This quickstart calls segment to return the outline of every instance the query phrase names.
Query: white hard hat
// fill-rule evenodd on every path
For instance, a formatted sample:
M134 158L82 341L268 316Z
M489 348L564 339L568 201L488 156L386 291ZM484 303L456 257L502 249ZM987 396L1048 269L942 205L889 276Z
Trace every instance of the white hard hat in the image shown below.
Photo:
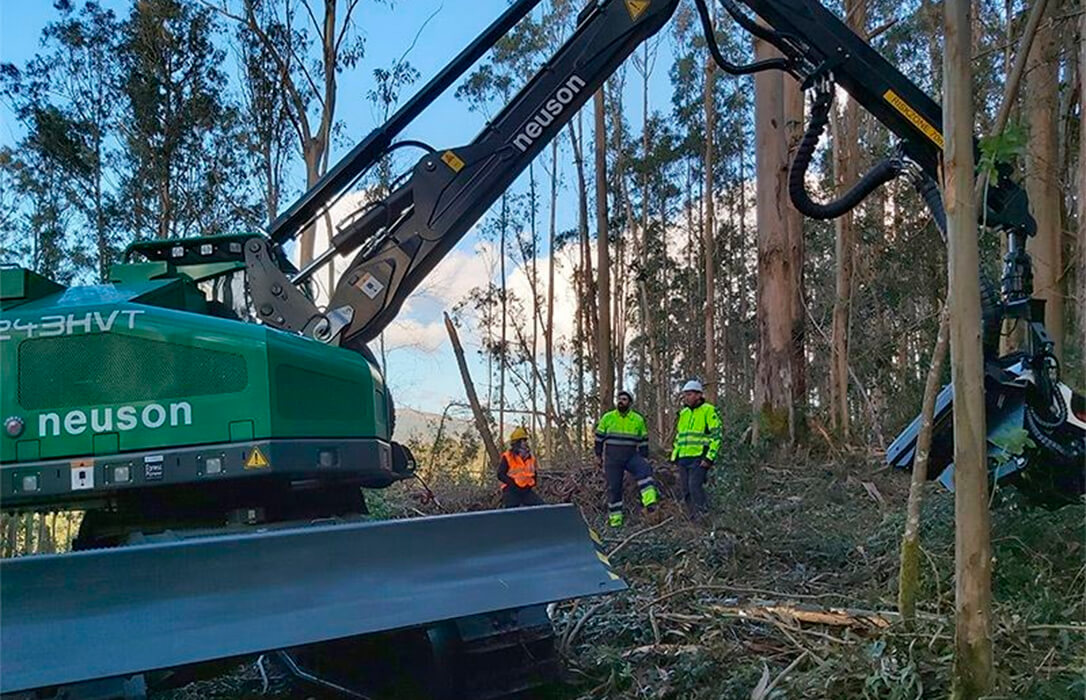
M693 391L703 393L704 389L700 381L695 379L691 379L683 385L682 390L684 392L689 391Z

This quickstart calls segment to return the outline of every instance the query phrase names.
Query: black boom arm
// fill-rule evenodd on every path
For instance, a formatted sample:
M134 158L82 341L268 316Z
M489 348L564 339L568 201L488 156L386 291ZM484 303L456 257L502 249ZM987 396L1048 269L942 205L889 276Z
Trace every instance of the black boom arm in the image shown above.
M338 232L332 244L340 254L360 250L339 281L329 308L352 308L354 316L343 332L340 343L374 338L395 316L406 298L486 211L637 46L667 23L679 0L655 0L651 2L614 1L592 4L580 13L574 34L470 144L425 156L417 163L409 179L378 205Z
M298 284L336 255L356 254L322 314L306 301L291 309L280 283L258 285L253 297L262 303L264 322L314 335L321 340L357 344L375 338L395 316L407 297L638 45L667 25L680 0L592 0L578 17L574 34L469 145L427 154L415 166L406 182L334 234L328 250L290 280ZM713 58L723 71L741 76L766 70L786 70L813 91L811 124L793 164L789 188L799 211L814 218L834 218L855 206L882 183L903 174L911 176L929 206L938 205L937 183L943 144L941 107L816 0L720 0L725 9L746 31L774 45L783 57L746 65L732 64L719 53L705 0L694 0ZM803 176L830 109L834 85L839 85L900 139L896 150L837 201L820 205L806 195ZM365 139L270 228L273 245L292 238L329 200L391 148L393 138L540 0L518 0L385 125ZM1036 232L1025 193L1003 170L986 195L985 222L1006 232L1009 238L1000 305L990 319L1009 314L1032 320L1030 265L1024 241ZM765 23L757 23L737 5L739 1Z
M807 136L816 141L821 129L818 119L824 124L835 83L899 138L898 154L880 163L834 206L811 203L803 189L803 177L810 154L801 150L792 169L790 187L793 200L804 215L833 219L854 206L876 186L900 174L911 174L930 205L935 190L929 183L938 182L943 146L941 107L817 0L739 0L768 24L770 28L758 27L736 7L735 0L720 0L732 17L747 29L772 43L785 56L786 70L800 80L804 88L814 88L811 123ZM1001 167L985 198L987 210L981 213L987 225L1003 230L1008 236L1009 249L1002 280L1003 307L999 313L1030 319L1032 290L1029 259L1025 252L1025 240L1036 233L1036 223L1030 214L1026 192L1010 178L1009 168ZM704 0L695 0L704 23L709 19ZM932 211L938 221L942 211Z

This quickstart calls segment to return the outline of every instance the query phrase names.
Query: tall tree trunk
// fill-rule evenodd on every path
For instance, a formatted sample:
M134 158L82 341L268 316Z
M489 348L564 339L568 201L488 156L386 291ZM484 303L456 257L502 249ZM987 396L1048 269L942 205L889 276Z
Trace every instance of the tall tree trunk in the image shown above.
M831 384L833 400L831 408L831 422L846 440L849 436L848 371L849 324L852 290L852 277L854 242L853 214L849 212L835 220L836 236L835 252L837 262L835 295L831 339ZM856 182L859 163L859 114L857 102L847 97L842 115L834 111L832 122L837 194L844 192ZM858 34L864 35L866 20L866 0L845 0L846 23Z
M807 397L805 341L806 324L804 280L805 245L803 227L803 217L787 200L784 207L788 238L788 259L793 290L790 316L791 336L791 357L792 415L789 421L790 437L793 443L806 439L806 415ZM784 114L788 152L787 163L791 162L802 136L804 128L804 96L798 83L791 76L784 76L783 81L784 103Z
M610 265L608 239L608 216L606 154L605 90L602 86L594 95L596 206L597 247L597 260L598 278L597 287L599 320L597 326L596 354L599 362L599 392L598 399L600 412L613 403L614 379L611 344L611 334Z
M749 401L753 394L752 390L750 364L750 345L747 330L749 310L748 294L744 293L739 295L739 303L738 307L740 336L741 340L738 347L741 358L741 402ZM745 184L741 184L740 188L738 225L739 249L744 251L749 250L749 242L747 237L746 218L748 207ZM746 151L745 137L740 135L739 164L740 183L746 183ZM758 130L756 125L755 143L758 143ZM757 180L757 163L756 165L756 182ZM745 269L745 264L740 266ZM744 270L744 279L746 274Z
M505 386L508 340L507 336L508 326L507 298L506 259L506 237L508 221L508 194L502 194L500 212L501 219L499 253L500 276L501 330L500 350L498 355L499 369L499 434L504 441L506 433L505 426Z
M658 434L661 438L661 444L670 444L664 438L674 426L670 409L673 404L672 373L671 354L671 326L667 309L667 302L665 298L661 323L658 327L658 338L657 351L654 357L655 364L652 375L657 378L654 383L657 393L656 403L657 411ZM672 279L672 271L670 259L665 251L661 258L658 274L661 288L665 290L664 294L668 294ZM667 220L668 208L668 196L664 188L659 189L659 219L661 223L661 236L666 236L664 229Z
M967 700L985 695L992 684L992 651L990 622L991 590L990 530L987 491L986 435L980 321L979 260L974 181L973 135L973 92L971 80L970 0L945 0L945 32L943 133L946 139L944 192L948 225L949 331L953 389L954 429L956 561L956 623L953 697Z
M492 465L497 466L500 459L499 451L476 393L459 339L457 331L448 314L444 313L444 321L456 358L468 401L473 413L473 417L487 454Z
M792 343L791 312L793 301L792 278L789 266L789 238L786 221L786 191L787 147L784 129L784 101L782 72L770 71L757 74L755 81L755 104L758 253L757 308L758 348L756 359L754 401L755 416L753 432L755 440L778 441L788 436L788 421L791 414L792 389L791 384ZM766 42L755 39L755 56L758 61L780 55Z
M546 373L545 397L547 414L545 419L546 447L548 456L554 454L553 418L555 414L554 395L556 385L554 359L554 297L556 250L556 217L558 174L557 151L558 146L556 138L551 145L551 161L552 165L550 185L548 275L547 298L547 318L544 331L545 335L545 351Z
M1086 303L1086 13L1079 19L1079 93L1080 109L1079 154L1077 166L1077 249L1079 253L1079 261L1077 273L1078 283L1078 323L1082 337L1080 348L1086 347L1086 311L1083 307ZM1081 358L1084 372L1086 374L1086 352Z
M537 206L537 199L536 182L534 174L534 165L529 165L530 197L530 232L531 238L529 267L530 271L531 291L530 311L532 318L532 329L530 363L533 368L537 368L538 350L539 317L538 310L539 304L537 250L538 235L536 218ZM533 372L530 390L531 414L531 429L534 437L538 430L537 372Z
M934 410L948 342L949 312L948 307L944 307L941 317L924 392L921 414L921 426L918 434L907 505L907 514L900 555L898 602L899 614L906 623L911 625L915 619L916 595L919 579L920 547L920 519L923 488L926 483L932 433Z
M1058 88L1059 58L1056 52L1056 32L1050 19L1052 2L1030 50L1026 70L1026 117L1029 129L1026 184L1033 215L1037 223L1037 235L1027 241L1027 248L1033 260L1035 297L1045 300L1045 326L1055 345L1057 355L1061 355L1064 341L1061 245L1062 234L1060 177L1061 171L1058 144Z
M612 289L613 308L612 313L612 348L614 364L615 391L625 390L626 362L626 338L628 329L629 277L627 256L630 254L628 240L634 240L636 245L636 228L627 180L626 144L623 115L624 103L621 87L613 91L611 116L613 123L612 140L615 157L615 170L613 180L617 188L616 203L624 213L625 227L619 227L621 232L616 239L616 256L613 264Z
M626 232L616 240L616 249L617 253L614 268L614 281L612 295L614 301L612 342L614 363L615 391L625 390L627 317L627 292L626 285L627 277L624 271L628 270ZM627 228L628 232L632 233L632 228Z
M719 384L717 373L715 320L715 240L714 163L714 148L713 139L715 128L715 64L711 57L707 57L705 65L705 80L703 102L705 125L704 180L704 218L703 245L705 284L705 296L703 302L705 357L704 374L707 397L710 402L716 404Z
M578 434L577 445L582 448L586 434L584 422L585 396L585 375L589 373L596 374L596 359L590 353L586 353L584 347L588 340L595 337L593 277L588 230L587 186L581 137L583 137L583 125L577 130L570 121L569 127L578 181L578 199L581 281L579 293L580 328L578 353L582 360L581 370L578 377Z
M655 435L662 436L665 429L666 415L664 409L668 378L663 376L663 365L656 328L655 312L657 305L650 303L649 282L654 271L650 274L650 222L651 200L649 170L643 166L641 176L642 208L641 213L640 236L638 247L639 273L637 279L641 329L646 339L646 345L648 372L648 378L643 377L642 384L652 386L655 392L652 401L655 406L654 414L651 419ZM642 126L641 143L642 157L647 166L650 156L649 109L649 90L650 62L649 45L647 41L643 46L642 99Z

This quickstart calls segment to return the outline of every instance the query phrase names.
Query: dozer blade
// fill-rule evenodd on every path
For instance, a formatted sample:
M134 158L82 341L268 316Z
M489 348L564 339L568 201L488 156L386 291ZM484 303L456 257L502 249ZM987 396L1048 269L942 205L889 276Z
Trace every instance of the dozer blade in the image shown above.
M565 599L625 589L590 539L586 524L573 506L561 505L379 522L304 527L242 535L227 535L111 549L9 559L0 563L0 692L47 687L233 657Z

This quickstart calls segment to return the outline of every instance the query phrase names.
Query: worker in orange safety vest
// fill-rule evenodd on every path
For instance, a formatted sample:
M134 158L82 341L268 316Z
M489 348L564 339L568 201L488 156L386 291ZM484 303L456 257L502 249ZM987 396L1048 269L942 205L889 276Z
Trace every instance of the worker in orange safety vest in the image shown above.
M502 453L497 470L497 478L501 483L503 508L544 505L543 500L534 490L537 480L537 469L536 460L530 449L527 429L518 426L509 436L510 448Z

